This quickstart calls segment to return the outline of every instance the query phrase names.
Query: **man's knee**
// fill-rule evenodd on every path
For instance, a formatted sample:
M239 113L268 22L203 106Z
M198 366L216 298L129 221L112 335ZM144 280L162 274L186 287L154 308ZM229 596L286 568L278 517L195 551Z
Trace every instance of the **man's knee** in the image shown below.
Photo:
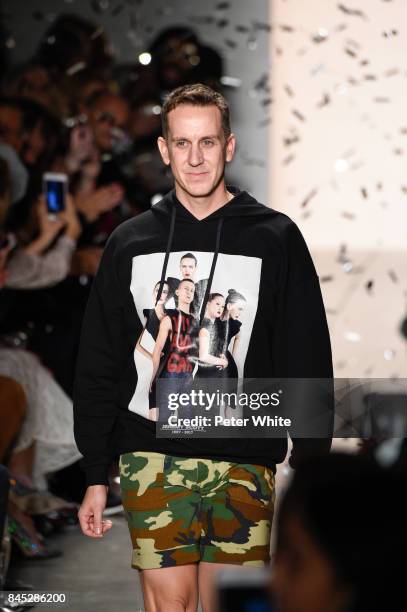
M197 609L198 599L197 581L196 568L187 569L187 568L176 567L174 568L164 568L152 570L141 570L140 576L146 610L146 612L183 612Z

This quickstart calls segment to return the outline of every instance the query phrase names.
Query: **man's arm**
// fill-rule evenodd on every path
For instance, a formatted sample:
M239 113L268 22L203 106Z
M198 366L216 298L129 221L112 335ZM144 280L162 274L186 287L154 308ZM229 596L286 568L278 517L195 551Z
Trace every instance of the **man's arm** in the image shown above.
M121 345L123 336L122 303L123 296L117 273L115 255L117 251L113 234L107 244L91 290L82 326L74 389L74 435L78 448L82 454L81 467L85 471L87 485L108 485L108 470L114 455L112 444L113 431L118 413L118 389L124 349Z
M305 424L306 437L292 437L293 448L289 461L292 468L305 455L316 452L329 452L331 447L334 415L333 388L333 371L330 339L325 310L318 276L306 243L296 224L292 222L287 228L284 243L285 255L280 272L276 319L274 325L273 344L274 362L277 366L276 376L301 379L295 386L303 389L292 389L295 398L306 388L309 392L309 396L313 397L317 387L311 379L323 379L323 388L328 391L322 409L320 404L306 401L305 393L300 403L301 411L301 421ZM324 430L324 437L312 437L312 428L307 426L317 421Z

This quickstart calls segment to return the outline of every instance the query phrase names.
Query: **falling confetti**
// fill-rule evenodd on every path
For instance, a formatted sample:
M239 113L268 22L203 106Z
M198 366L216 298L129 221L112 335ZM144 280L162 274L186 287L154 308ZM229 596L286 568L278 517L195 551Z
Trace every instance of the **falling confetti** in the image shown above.
M374 281L372 280L368 280L365 286L366 290L369 294L371 294L373 289L374 283Z
M290 156L285 157L282 161L282 165L285 166L289 165L295 159L295 155L293 154L288 155Z
M287 147L300 141L298 134L294 134L294 135L287 137L284 138L283 141L284 146Z
M345 51L346 54L353 58L358 56L357 55L355 51L349 48L345 47L344 51Z
M395 68L391 68L393 69L389 69L383 73L385 77L390 77L398 75L400 73L399 69Z
M297 110L295 108L292 112L293 115L297 117L300 121L304 122L305 120L305 116Z
M338 4L337 6L339 10L348 15L353 16L357 16L366 19L366 16L361 10L357 9L352 9L342 4Z
M279 25L280 29L285 32L289 32L291 33L295 31L295 30L292 26L288 25Z
M318 190L317 188L313 188L310 192L304 199L301 203L299 208L303 208L308 205L312 198L314 198L318 192Z
M358 342L361 340L361 336L358 332L354 331L345 331L344 334L345 339L351 342Z
M321 108L330 104L331 99L329 94L325 93L321 101L317 103L317 107L320 108Z
M319 43L326 41L328 39L329 31L324 28L319 28L317 32L313 34L311 38L313 42L318 44Z
M394 29L391 30L383 32L383 36L386 38L390 38L398 35L398 31Z
M250 32L250 28L246 27L248 26L240 25L236 25L235 27L236 31L242 33L246 33Z

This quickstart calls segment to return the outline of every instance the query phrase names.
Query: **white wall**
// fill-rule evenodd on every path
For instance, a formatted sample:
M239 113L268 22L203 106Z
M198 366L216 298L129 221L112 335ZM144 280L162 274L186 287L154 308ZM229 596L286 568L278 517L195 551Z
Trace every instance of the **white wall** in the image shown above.
M399 325L407 309L407 118L405 107L407 96L407 39L405 29L407 22L407 2L403 0L342 3L343 7L363 14L348 14L340 10L337 0L271 0L273 31L271 43L273 62L273 127L271 135L272 162L271 199L273 207L284 211L298 223L309 245L320 276L333 345L335 372L337 376L372 377L407 376L407 344L399 332ZM346 245L346 257L338 260L341 245ZM318 34L324 38L320 43L312 39ZM285 140L299 138L295 143L287 145ZM319 106L324 99L329 103ZM305 206L304 201L313 194Z

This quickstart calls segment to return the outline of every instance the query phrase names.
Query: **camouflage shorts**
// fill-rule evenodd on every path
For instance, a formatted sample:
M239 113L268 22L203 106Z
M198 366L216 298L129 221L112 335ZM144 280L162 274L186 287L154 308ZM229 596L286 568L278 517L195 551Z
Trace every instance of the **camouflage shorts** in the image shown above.
M274 509L275 491L275 478L271 469L260 465L244 464L217 460L177 457L154 452L123 453L120 457L120 484L124 509L128 523L133 549L131 566L138 569L169 567L202 561L257 566L263 566L270 561L270 535Z

